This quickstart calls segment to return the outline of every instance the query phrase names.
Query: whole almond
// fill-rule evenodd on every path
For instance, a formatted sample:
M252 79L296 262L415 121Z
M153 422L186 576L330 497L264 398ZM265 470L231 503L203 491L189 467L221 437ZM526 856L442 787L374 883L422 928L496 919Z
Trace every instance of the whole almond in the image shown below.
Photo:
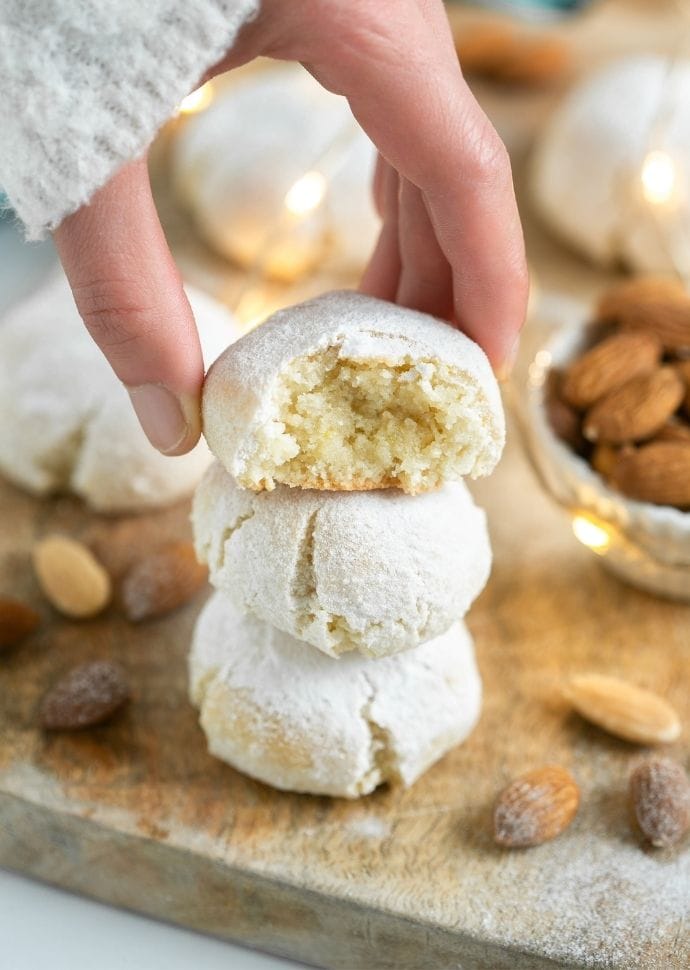
M662 343L651 333L631 333L613 334L598 343L571 364L567 370L561 388L561 394L565 401L579 409L586 409L614 389L626 383L632 378L650 373L657 367L662 355Z
M544 34L530 35L498 22L467 24L456 35L454 42L464 75L473 75L497 82L527 85L542 85L551 83L564 75L571 63L570 51L561 38Z
M568 771L558 765L548 765L525 773L510 783L499 795L494 810L494 837L498 844L507 847L526 847L538 845L556 837L569 826L577 813L580 797L578 785Z
M680 282L672 278L648 276L625 281L611 288L606 292L599 303L598 319L617 323L622 327L654 333L667 350L678 350L690 347L690 296Z
M108 574L85 545L71 538L60 535L51 535L40 541L33 549L33 564L40 587L51 604L62 613L73 618L85 618L95 616L108 605L111 597L111 584Z
M133 565L126 575L122 587L122 599L125 612L128 618L135 622L165 614L190 601L206 583L208 572L207 567L198 563L192 543L179 541L167 544L152 552Z
M610 479L619 456L620 449L606 443L600 442L595 448L591 458L592 467L607 481Z
M580 416L576 410L564 401L556 397L552 397L546 404L547 414L550 426L558 437L569 445L576 451L580 451L585 443L581 430L581 421Z
M38 613L22 601L5 597L0 597L0 651L15 645L32 633L40 623L40 617Z
M678 441L661 441L648 444L636 449L630 449L620 453L611 474L611 483L626 496L641 501L664 505L675 506L681 509L690 508L690 444Z
M650 758L637 766L631 774L629 785L630 798L636 820L642 833L651 844L657 847L669 847L677 844L690 829L690 782L684 769L679 763L667 758Z
M565 697L582 717L615 736L636 743L653 745L671 742L677 739L681 732L681 724L675 711L668 703L656 694L616 678L593 673L578 675L571 679L564 690Z
M130 692L125 672L118 663L102 660L83 663L69 671L45 696L41 705L40 718L43 727L50 730L64 730L79 729L103 723L128 701Z
M583 435L590 441L602 440L612 444L621 444L643 440L655 434L677 410L683 399L685 391L682 381L671 366L657 368L649 374L636 377L604 396L588 411L583 424Z
M656 434L652 440L654 442L669 442L690 444L690 424L672 417Z

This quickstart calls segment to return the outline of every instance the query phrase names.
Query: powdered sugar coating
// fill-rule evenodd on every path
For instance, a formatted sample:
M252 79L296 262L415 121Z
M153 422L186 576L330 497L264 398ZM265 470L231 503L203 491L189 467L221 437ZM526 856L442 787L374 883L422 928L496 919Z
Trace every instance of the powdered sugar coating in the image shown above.
M334 657L352 650L377 658L408 649L443 633L453 622L464 615L489 578L491 552L484 512L476 506L464 483L450 483L438 491L412 497L397 490L340 493L277 487L274 491L256 493L240 488L217 462L208 471L195 493L192 518L198 556L209 565L211 583L231 598L238 609L247 611Z
M669 62L660 56L628 57L606 67L574 89L545 128L535 155L532 183L533 198L547 221L566 239L595 260L609 266L622 261L639 271L674 271L667 249L660 242L659 228L651 214L644 218L645 204L641 195L640 171L646 154L653 146L671 154L678 169L678 183L686 183L690 177L690 62L674 64L673 74L669 74ZM678 219L688 218L688 201L676 199L682 210ZM662 111L664 121L663 130L655 135L654 126Z
M379 224L370 192L376 153L373 145L355 121L346 99L328 92L299 64L279 64L218 91L208 109L186 120L173 145L172 170L176 191L189 208L203 237L219 252L247 267L259 259L269 275L292 278L320 259L328 258L330 267L347 271L360 270L374 246ZM298 221L286 219L284 201L290 188L310 169L329 175L324 200Z
M241 478L255 445L257 434L271 422L273 390L282 373L294 359L336 347L339 359L357 362L372 362L388 367L418 362L436 361L457 370L458 395L464 384L475 396L473 410L481 425L481 437L473 443L476 456L466 473L474 477L491 473L501 455L505 436L505 424L499 389L488 361L480 347L457 329L431 316L351 291L332 292L273 314L264 324L242 337L213 363L206 380L203 397L204 431L211 450L234 477Z
M353 798L367 793L386 780L410 785L451 747L465 739L479 718L481 685L475 663L472 640L462 622L412 652L372 662L351 654L338 663L254 617L240 613L222 593L214 593L197 621L190 659L191 700L198 706L211 753L244 772L277 788Z
M59 275L30 298L12 309L0 323L0 472L28 490L40 495L68 490L84 498L92 508L107 512L136 511L168 504L190 493L212 460L204 441L188 455L172 458L161 455L149 443L139 425L126 392L88 334L78 314L67 281ZM187 291L196 318L207 363L240 333L230 313L213 299L189 287Z

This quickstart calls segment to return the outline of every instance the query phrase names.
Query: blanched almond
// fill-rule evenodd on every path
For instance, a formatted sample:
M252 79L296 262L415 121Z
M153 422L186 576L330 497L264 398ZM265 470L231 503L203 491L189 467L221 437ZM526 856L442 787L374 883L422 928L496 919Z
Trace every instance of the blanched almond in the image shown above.
M565 696L579 714L587 720L620 738L642 744L661 744L677 740L681 731L681 724L675 711L666 701L653 692L640 688L617 678L593 673L578 675L571 678L564 691Z
M51 535L38 542L33 551L33 564L40 587L51 604L62 613L73 618L86 618L96 615L108 605L111 597L111 583L107 573L85 545L64 535Z

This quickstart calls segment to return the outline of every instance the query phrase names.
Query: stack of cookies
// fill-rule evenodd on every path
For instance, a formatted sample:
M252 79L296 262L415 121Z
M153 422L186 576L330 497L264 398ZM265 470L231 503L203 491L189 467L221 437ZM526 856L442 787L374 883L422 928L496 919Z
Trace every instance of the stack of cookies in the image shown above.
M461 478L490 473L501 455L505 425L497 384L482 350L458 330L429 316L351 292L339 292L281 311L226 350L211 368L204 389L204 431L217 460L196 491L193 521L198 556L208 564L215 591L198 619L190 659L191 690L212 754L276 788L356 798L388 780L410 784L430 765L469 734L479 715L481 692L472 641L462 619L488 578L491 554L484 513L476 507Z

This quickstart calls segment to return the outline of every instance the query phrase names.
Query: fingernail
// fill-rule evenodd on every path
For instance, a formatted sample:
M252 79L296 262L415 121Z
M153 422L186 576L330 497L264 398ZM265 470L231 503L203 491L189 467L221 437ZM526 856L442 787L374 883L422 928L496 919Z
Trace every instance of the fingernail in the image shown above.
M497 377L499 381L504 381L509 378L513 369L518 355L520 343L520 336L518 335L510 350L507 354L502 365L498 368Z
M188 433L189 426L181 404L177 397L164 386L155 384L145 384L135 387L126 387L135 411L146 436L152 445L165 455L176 450Z

